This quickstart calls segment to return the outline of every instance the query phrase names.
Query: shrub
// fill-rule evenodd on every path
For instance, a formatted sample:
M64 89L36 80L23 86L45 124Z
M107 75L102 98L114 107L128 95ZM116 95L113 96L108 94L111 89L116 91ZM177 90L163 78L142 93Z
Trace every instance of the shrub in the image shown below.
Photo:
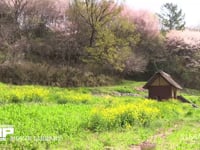
M47 85L64 87L91 86L107 85L112 84L116 81L110 77L101 74L99 75L88 71L84 71L78 68L54 66L47 65L38 63L39 64L27 62L23 62L19 64L8 64L0 65L0 81L19 85L24 84L34 84Z
M146 100L142 101L144 102L133 104L124 104L118 105L114 107L108 108L97 108L93 110L91 119L89 124L89 128L92 130L109 130L115 128L124 128L136 125L143 126L147 126L151 123L150 122L159 117L159 114L160 110L151 104L157 103L152 101Z
M67 100L65 99L61 99L57 100L57 103L60 104L66 104L67 102Z

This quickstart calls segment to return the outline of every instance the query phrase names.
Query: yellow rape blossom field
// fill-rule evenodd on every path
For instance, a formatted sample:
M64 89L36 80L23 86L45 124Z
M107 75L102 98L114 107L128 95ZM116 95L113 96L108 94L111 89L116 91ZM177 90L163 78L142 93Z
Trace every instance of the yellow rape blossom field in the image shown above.
M190 104L182 103L175 99L161 102L155 100L147 99L147 91L142 89L144 82L124 81L119 85L103 87L91 87L69 88L48 87L28 85L21 86L9 85L0 83L0 125L9 125L14 128L14 132L8 135L5 140L0 140L0 149L6 149L43 150L85 150L89 149L94 150L115 149L125 150L134 149L137 145L141 148L145 145L154 145L153 149L174 149L183 149L192 150L200 148L199 141L199 124L200 112L199 108L195 108ZM198 91L186 89L180 94L189 99L198 106L200 103L200 96Z

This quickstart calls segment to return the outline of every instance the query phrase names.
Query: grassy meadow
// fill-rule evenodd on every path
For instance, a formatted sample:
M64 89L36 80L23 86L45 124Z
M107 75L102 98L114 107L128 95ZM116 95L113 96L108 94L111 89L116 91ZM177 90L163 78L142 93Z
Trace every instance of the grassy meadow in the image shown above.
M13 135L9 135L6 141L0 141L0 149L35 150L85 150L102 150L106 149L123 150L133 149L134 145L138 145L144 142L156 143L156 149L161 150L165 149L173 150L175 149L180 150L184 149L191 150L196 150L200 149L199 139L200 141L200 109L191 107L191 104L182 103L176 100L172 100L163 102L159 102L147 99L147 91L141 88L145 82L124 81L120 84L115 86L97 87L64 88L37 86L19 86L9 85L1 83L0 86L0 125L13 125L15 131ZM187 98L195 104L200 106L200 96L199 91L194 90L184 89L180 94Z

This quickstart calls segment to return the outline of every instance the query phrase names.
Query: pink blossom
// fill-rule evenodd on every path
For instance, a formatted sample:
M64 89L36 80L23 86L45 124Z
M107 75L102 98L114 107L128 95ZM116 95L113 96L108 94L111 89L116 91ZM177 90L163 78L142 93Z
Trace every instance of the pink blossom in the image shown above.
M168 33L167 33L166 37L166 41L167 45L169 45L177 47L184 49L195 50L200 49L200 32L198 31L187 30L181 31L173 30Z
M126 17L129 21L135 24L137 29L140 33L144 34L150 38L158 36L160 31L159 22L159 21L156 15L147 10L140 10L132 9L127 6L124 6L124 8L121 14L123 16L121 17Z

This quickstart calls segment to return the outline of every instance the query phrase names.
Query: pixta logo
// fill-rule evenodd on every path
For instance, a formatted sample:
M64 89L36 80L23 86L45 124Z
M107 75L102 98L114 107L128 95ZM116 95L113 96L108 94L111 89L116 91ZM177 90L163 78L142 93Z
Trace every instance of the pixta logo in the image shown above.
M0 141L6 141L6 139L7 135L14 134L14 127L10 125L0 125Z

